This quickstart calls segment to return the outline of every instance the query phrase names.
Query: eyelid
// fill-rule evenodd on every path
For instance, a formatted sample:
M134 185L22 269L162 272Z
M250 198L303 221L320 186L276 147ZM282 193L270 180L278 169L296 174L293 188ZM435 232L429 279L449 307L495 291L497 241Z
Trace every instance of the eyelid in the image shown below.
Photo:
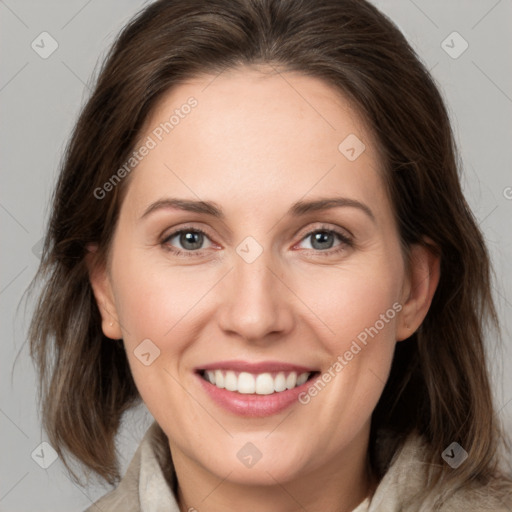
M296 249L297 246L314 234L320 232L325 232L330 233L338 237L339 243L330 248L323 250L308 248L302 249L305 253L322 256L333 256L348 249L353 247L354 245L353 237L343 233L341 229L323 225L325 226L322 226L311 229L302 235L299 241L292 246L292 249Z
M199 227L192 224L186 224L182 225L174 226L172 228L168 228L163 231L162 235L158 238L163 242L176 235L182 232L191 231L197 232L201 233L213 242L211 234L210 235L209 230L202 227Z
M308 231L312 230L314 231L320 229L331 230L338 231L346 233L346 236L352 238L354 237L353 233L344 225L341 225L334 222L325 221L324 219L319 221L310 223L315 226L312 228L308 228Z
M343 239L352 241L354 239L354 235L347 229L340 226L320 222L314 227L309 227L302 229L295 235L299 237L299 242L308 236L317 232L322 231L332 232L338 235Z
M212 238L206 229L205 229L190 225L180 226L181 227L172 228L170 231L166 230L164 232L159 238L162 245L166 245L168 241L181 233L193 231L191 232L201 233L204 237L208 239L212 245L220 245L212 240ZM199 253L206 249L199 249L195 251L182 251L186 252L193 253L191 252ZM183 250L175 248L178 252Z

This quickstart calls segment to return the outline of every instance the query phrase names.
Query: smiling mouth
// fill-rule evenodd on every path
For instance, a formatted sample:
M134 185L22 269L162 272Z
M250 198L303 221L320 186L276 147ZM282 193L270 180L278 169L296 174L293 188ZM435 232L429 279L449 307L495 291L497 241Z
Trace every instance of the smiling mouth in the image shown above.
M198 373L202 378L219 389L224 389L241 394L272 395L270 394L281 393L303 385L308 381L316 377L320 372L316 371L312 372L299 372L293 371L267 372L255 374L243 371L239 372L230 370L212 369L210 370L199 370Z

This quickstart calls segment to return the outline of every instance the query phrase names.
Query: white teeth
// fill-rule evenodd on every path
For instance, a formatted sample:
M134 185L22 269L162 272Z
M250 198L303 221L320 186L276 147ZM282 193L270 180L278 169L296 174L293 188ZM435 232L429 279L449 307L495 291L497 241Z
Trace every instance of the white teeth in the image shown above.
M230 391L237 391L238 389L238 380L234 371L227 371L225 377L224 383L225 389L229 390ZM215 382L212 384L216 384Z
M254 376L249 373L245 372L240 372L238 379L238 392L244 394L255 394L255 380Z
M256 377L255 388L256 393L262 395L266 395L274 393L274 380L269 372L264 374L260 374Z
M255 375L247 372L241 372L237 375L234 371L214 370L207 370L204 374L205 379L217 387L244 394L249 394L268 395L277 392L281 392L288 389L292 389L305 383L312 373L307 372L297 375L297 372L291 372L286 376L284 372L280 372L274 377L268 372Z
M299 386L305 383L307 380L310 374L304 373L297 377L296 387L297 386Z
M221 370L216 370L215 373L215 378L214 382L216 386L220 388L224 388L225 387L224 380L224 376Z
M280 392L285 390L286 389L286 378L284 373L282 372L281 372L275 377L274 382L274 389L276 392Z
M297 380L297 376L296 372L291 372L286 379L286 387L287 389L291 389L295 387L296 385Z

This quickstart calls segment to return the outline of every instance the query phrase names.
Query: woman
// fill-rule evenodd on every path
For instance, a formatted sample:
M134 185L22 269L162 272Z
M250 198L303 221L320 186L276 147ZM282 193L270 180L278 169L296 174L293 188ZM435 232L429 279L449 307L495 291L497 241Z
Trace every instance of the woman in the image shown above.
M70 454L112 484L120 481L114 441L123 413L142 400L155 419L118 486L88 510L323 510L336 511L511 510L509 479L501 472L498 448L504 440L495 417L485 359L483 328L486 321L497 321L490 291L489 259L481 234L460 190L454 142L445 106L431 78L398 29L371 4L358 0L165 0L149 5L123 30L107 58L94 91L74 130L57 186L39 277L47 281L31 325L31 351L40 371L44 426L59 455Z

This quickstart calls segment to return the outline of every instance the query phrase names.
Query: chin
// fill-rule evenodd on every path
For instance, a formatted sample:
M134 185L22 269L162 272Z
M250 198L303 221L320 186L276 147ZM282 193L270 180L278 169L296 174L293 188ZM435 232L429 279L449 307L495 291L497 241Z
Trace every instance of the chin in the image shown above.
M236 437L236 441L228 448L211 454L208 461L204 466L208 471L217 475L221 479L227 478L231 482L239 484L259 486L275 485L276 482L283 483L297 478L301 472L305 472L306 468L311 471L311 463L305 458L304 450L296 451L300 443L292 442L293 436L285 437L290 441L289 446L276 437L275 442L270 442L264 437L268 436L268 432L262 432L259 436L255 435Z
M290 461L270 461L264 462L263 458L252 467L244 467L238 460L235 466L227 464L217 465L210 470L222 478L234 484L253 486L275 486L276 483L283 484L298 477L301 469Z

